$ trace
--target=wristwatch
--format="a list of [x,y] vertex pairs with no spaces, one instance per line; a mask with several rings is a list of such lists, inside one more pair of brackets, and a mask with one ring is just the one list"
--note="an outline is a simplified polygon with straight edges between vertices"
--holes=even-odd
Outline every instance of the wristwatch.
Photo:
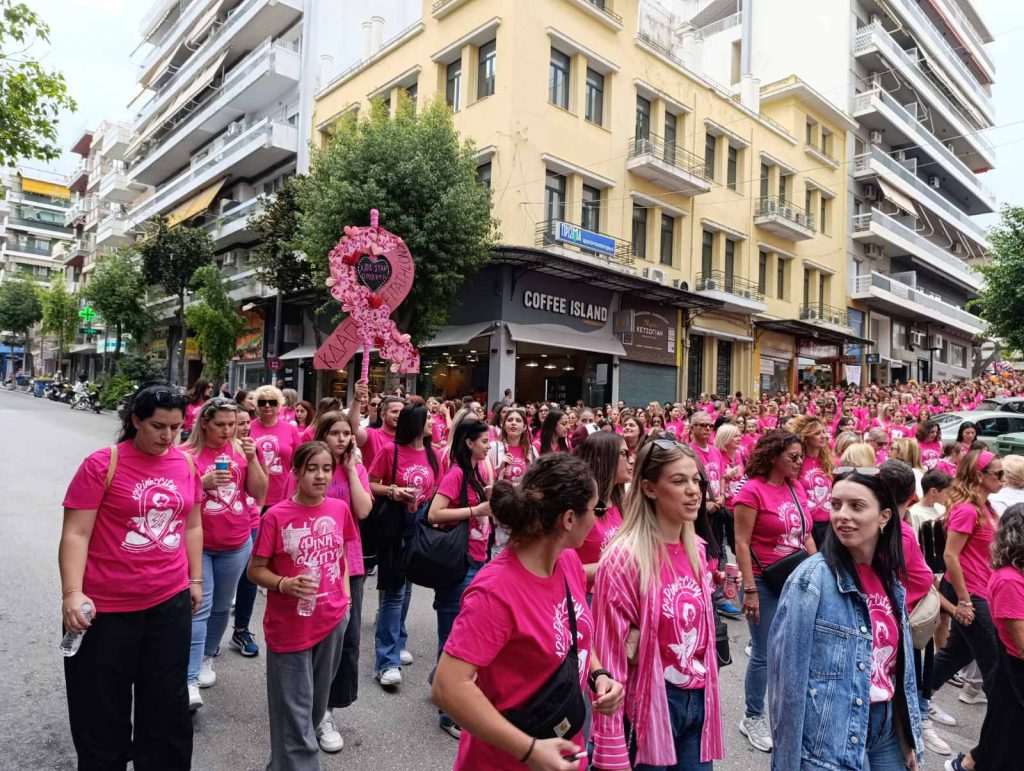
[[592,671],[589,675],[588,680],[588,684],[592,692],[597,693],[596,684],[596,680],[601,676],[605,676],[613,680],[611,673],[607,670],[602,668]]

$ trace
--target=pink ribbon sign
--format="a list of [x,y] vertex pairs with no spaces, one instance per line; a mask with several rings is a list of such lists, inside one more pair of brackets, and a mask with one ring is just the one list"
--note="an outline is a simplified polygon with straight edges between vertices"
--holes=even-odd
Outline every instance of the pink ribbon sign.
[[409,335],[401,333],[389,316],[411,291],[414,275],[414,263],[408,248],[402,239],[378,225],[378,213],[375,208],[371,213],[371,224],[367,227],[345,227],[343,236],[329,254],[330,277],[326,281],[332,295],[348,315],[317,351],[314,358],[315,369],[342,369],[357,351],[363,350],[361,379],[367,379],[371,345],[376,347],[381,358],[391,362],[391,372],[416,374],[419,370],[419,352],[411,343]]

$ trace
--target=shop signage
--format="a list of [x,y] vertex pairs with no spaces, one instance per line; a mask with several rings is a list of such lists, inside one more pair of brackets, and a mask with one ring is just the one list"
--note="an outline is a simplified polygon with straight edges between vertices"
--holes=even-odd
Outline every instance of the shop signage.
[[615,240],[608,236],[588,230],[567,222],[556,221],[557,228],[555,235],[555,240],[613,257],[615,253]]
[[870,353],[865,355],[865,362],[868,364],[880,364],[880,354],[876,353]]
[[[677,364],[677,328],[678,310],[653,304],[638,303],[623,299],[630,306],[615,314],[616,318],[612,328],[620,338],[630,360],[674,366]],[[631,323],[625,328],[627,319]]]
[[244,323],[236,339],[236,358],[240,361],[259,361],[263,359],[264,320],[260,312],[256,310],[244,310],[239,313]]
[[282,361],[280,357],[271,357],[267,359],[267,368],[271,371],[276,372],[282,370]]
[[526,308],[574,317],[587,321],[600,322],[602,326],[608,319],[608,307],[570,298],[561,295],[549,294],[537,291],[528,290],[523,292],[523,303]]
[[[117,340],[116,335],[112,335],[105,339],[102,338],[97,340],[95,346],[95,353],[102,354],[105,348],[107,353],[117,353]],[[128,345],[131,340],[130,334],[126,332],[122,334],[122,338],[120,352],[123,354],[128,352]]]
[[836,360],[838,353],[838,346],[824,344],[803,340],[799,343],[798,356],[818,360]]

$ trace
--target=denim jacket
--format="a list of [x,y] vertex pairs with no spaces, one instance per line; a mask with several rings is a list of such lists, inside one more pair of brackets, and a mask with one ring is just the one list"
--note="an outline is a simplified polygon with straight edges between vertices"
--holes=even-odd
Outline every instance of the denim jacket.
[[[773,736],[772,770],[785,771],[800,769],[828,769],[832,771],[860,771],[864,766],[869,722],[872,649],[872,628],[866,598],[860,593],[853,578],[843,570],[833,571],[820,554],[805,560],[789,578],[783,590],[770,633],[768,648],[768,694]],[[922,741],[912,643],[902,584],[895,582],[893,607],[902,630],[895,682],[898,688],[893,701],[895,719],[901,722],[906,737],[916,746],[920,764]]]

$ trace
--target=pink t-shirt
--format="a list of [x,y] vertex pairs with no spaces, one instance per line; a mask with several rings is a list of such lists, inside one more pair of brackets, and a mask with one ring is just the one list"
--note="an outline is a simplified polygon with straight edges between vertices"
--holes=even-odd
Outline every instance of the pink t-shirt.
[[315,425],[311,425],[302,430],[300,435],[302,444],[303,443],[313,440],[315,435]]
[[449,429],[446,421],[443,415],[439,413],[435,413],[431,418],[432,442],[436,445],[443,445],[447,443],[449,434]]
[[[802,484],[784,484],[777,487],[760,478],[753,478],[748,480],[736,497],[735,504],[748,506],[757,512],[751,539],[751,548],[763,566],[768,566],[804,547],[804,542],[801,538],[801,518],[803,522],[804,540],[812,525],[807,515],[807,499]],[[752,571],[759,576],[761,571],[754,562]],[[793,499],[794,493],[799,503],[799,508]]]
[[[489,516],[476,516],[470,518],[470,523],[468,553],[470,558],[477,562],[487,562],[487,547],[491,529],[491,522]],[[457,508],[461,506],[461,489],[465,475],[459,466],[454,466],[446,472],[438,486],[437,494],[447,497],[450,501],[448,508]],[[466,485],[466,506],[472,507],[481,503],[480,497],[472,485]],[[450,526],[454,527],[461,523],[456,522]]]
[[193,428],[197,416],[204,404],[204,402],[193,403],[186,404],[185,413],[185,418],[183,424],[183,430],[189,431]]
[[249,509],[246,501],[248,497],[245,491],[248,466],[248,460],[229,443],[218,449],[206,446],[196,459],[196,468],[200,477],[215,471],[216,459],[222,455],[229,456],[231,479],[228,483],[203,492],[201,509],[203,529],[203,548],[207,551],[226,551],[238,549],[249,540],[251,531]]
[[725,486],[725,504],[731,508],[736,494],[742,486],[746,462],[741,450],[739,448],[730,459],[723,450],[721,454],[723,465],[723,471],[727,472],[730,467],[739,467],[739,474],[729,481],[723,483]]
[[759,437],[759,434],[743,434],[740,440],[740,449],[747,461],[749,462]]
[[1009,655],[1020,658],[1017,646],[1010,632],[1007,620],[1024,620],[1024,573],[1010,564],[994,571],[989,581],[988,592],[991,613],[998,636]]
[[937,468],[947,472],[950,476],[955,477],[957,470],[957,466],[954,464],[946,460],[939,460],[934,468]]
[[661,567],[660,606],[661,612],[658,624],[658,642],[666,682],[681,689],[699,689],[704,687],[707,675],[703,660],[711,635],[706,623],[707,600],[711,593],[710,574],[705,570],[699,578],[695,576],[682,543],[667,545],[669,559]]
[[394,444],[388,443],[381,448],[368,468],[369,476],[381,479],[381,484],[415,488],[416,492],[416,499],[408,505],[409,511],[415,511],[433,495],[436,485],[436,477],[429,463],[426,449],[415,450],[410,446],[399,446],[397,456],[397,479],[391,478],[394,462]]
[[899,626],[890,601],[879,578],[871,565],[858,564],[856,567],[863,591],[866,596],[872,628],[873,639],[870,684],[870,703],[877,703],[891,700],[895,692],[893,681],[900,642]]
[[675,436],[677,440],[684,441],[687,435],[687,431],[688,425],[686,421],[679,420],[681,421],[671,421],[667,423],[665,427],[666,431]]
[[903,424],[891,423],[888,427],[888,431],[891,441],[895,441],[899,439],[912,437],[915,432],[914,428]]
[[722,492],[722,477],[725,471],[725,463],[720,449],[709,443],[706,449],[702,449],[696,442],[690,442],[690,446],[695,452],[702,463],[708,478],[708,489],[709,497],[718,497]]
[[[978,512],[974,505],[964,502],[952,507],[948,513],[947,531],[969,534],[969,536],[959,556],[965,583],[969,593],[987,599],[987,586],[992,573],[990,563],[990,548],[998,522],[998,518],[990,507],[986,506],[986,521],[981,527],[977,527]],[[945,579],[950,580],[948,570]]]
[[923,467],[928,470],[934,469],[939,462],[942,455],[942,445],[939,441],[929,442],[925,441],[920,443],[920,447]]
[[[352,502],[348,470],[342,465],[338,465],[326,493],[328,497],[343,501],[350,508],[350,517],[353,525],[350,537],[346,536],[346,556],[350,576],[360,576],[365,575],[360,531]],[[362,464],[356,464],[356,472],[360,485],[369,494],[370,488],[367,470]]]
[[806,455],[803,464],[799,480],[805,491],[810,515],[813,522],[826,522],[830,521],[832,480],[824,471],[821,462],[818,458]]
[[520,444],[513,446],[505,446],[503,456],[497,459],[499,463],[507,456],[510,458],[501,469],[501,479],[516,484],[527,470],[529,461],[526,456],[526,452]]
[[318,506],[305,506],[290,500],[285,500],[268,509],[262,519],[253,551],[254,556],[269,558],[268,568],[278,576],[291,577],[299,575],[305,566],[320,566],[321,577],[315,609],[310,616],[300,616],[297,611],[298,598],[277,591],[268,591],[263,626],[267,644],[275,653],[289,653],[309,649],[325,638],[343,618],[350,602],[345,589],[345,530],[351,527],[352,517],[347,504],[337,499],[325,498]]
[[284,499],[287,479],[290,475],[292,460],[295,451],[302,443],[298,430],[295,426],[279,418],[275,426],[265,427],[258,421],[251,421],[250,436],[255,442],[265,461],[268,474],[268,490],[263,506],[273,505]]
[[[365,444],[360,448],[362,453],[364,464],[371,464],[377,456],[380,450],[385,446],[392,446],[394,442],[394,434],[388,432],[383,428],[366,428],[367,439]],[[367,465],[368,470],[371,466]]]
[[93,601],[98,612],[130,612],[153,607],[188,587],[188,570],[184,534],[187,516],[202,498],[201,484],[184,453],[178,447],[170,447],[163,456],[151,456],[136,449],[130,440],[119,444],[117,464],[109,488],[104,488],[110,461],[110,448],[99,449],[84,460],[69,485],[63,503],[64,508],[98,511],[90,538],[82,589]]
[[767,431],[777,428],[779,419],[777,414],[767,414],[758,420],[758,432],[762,434]]
[[906,571],[905,587],[906,591],[906,601],[908,612],[912,612],[918,603],[927,593],[934,583],[934,576],[927,564],[912,525],[901,518],[899,523],[901,530],[901,535]]
[[[617,532],[623,522],[620,510],[615,505],[610,505],[603,516],[595,517],[594,525],[587,535],[582,545],[575,550],[584,565],[597,563],[603,552]],[[592,590],[593,580],[588,580],[587,588],[588,592]]]
[[[585,600],[586,588],[583,568],[575,551],[567,549],[560,554],[552,576],[547,578],[536,576],[524,568],[513,549],[506,549],[482,569],[462,597],[461,609],[444,649],[447,654],[478,667],[476,684],[499,712],[525,704],[565,660],[572,648],[567,608],[566,581],[569,585],[576,617],[580,686],[589,697],[586,681],[594,630],[593,621]],[[460,740],[454,771],[500,770],[518,771],[524,767],[515,758],[464,730]],[[586,746],[582,734],[568,738],[580,747]],[[587,768],[584,758],[576,768]]]

